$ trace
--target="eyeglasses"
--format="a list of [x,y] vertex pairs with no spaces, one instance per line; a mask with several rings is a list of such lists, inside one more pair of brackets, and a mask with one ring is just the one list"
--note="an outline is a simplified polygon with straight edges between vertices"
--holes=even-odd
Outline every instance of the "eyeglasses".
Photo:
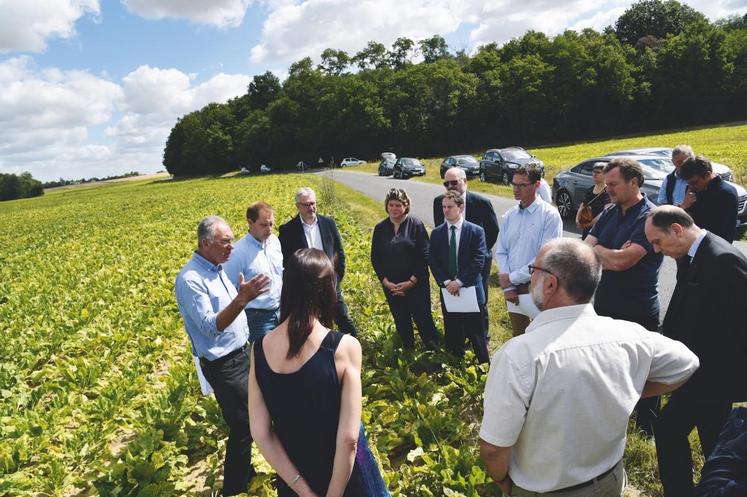
[[443,182],[444,187],[455,186],[457,186],[460,182],[462,180],[448,180]]
[[226,247],[233,244],[234,240],[234,238],[230,237],[232,238],[218,239],[213,239],[212,241],[216,242],[221,245],[221,246]]
[[534,272],[538,270],[541,271],[545,272],[551,275],[556,276],[552,272],[544,268],[530,264],[527,266],[530,274],[530,275],[535,273]]
[[305,207],[311,207],[316,205],[316,203],[314,200],[313,202],[309,202],[303,203],[304,202],[299,202],[299,205]]
[[512,187],[517,188],[521,188],[529,186],[533,186],[533,184],[531,183],[512,183]]

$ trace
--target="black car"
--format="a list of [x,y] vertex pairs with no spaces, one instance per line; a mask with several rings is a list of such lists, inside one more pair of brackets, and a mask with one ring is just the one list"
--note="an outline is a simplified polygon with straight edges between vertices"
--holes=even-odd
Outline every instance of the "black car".
[[419,160],[415,158],[401,157],[395,163],[393,167],[393,177],[396,178],[406,179],[413,176],[420,176],[425,175],[425,168]]
[[480,164],[472,155],[459,155],[455,156],[449,156],[443,161],[440,167],[440,175],[443,179],[446,171],[450,168],[455,167],[459,167],[463,169],[468,177],[478,176],[480,172]]
[[393,170],[396,159],[385,159],[380,162],[378,170],[378,176],[389,176],[393,174]]
[[481,181],[486,181],[499,182],[507,185],[511,183],[515,170],[522,166],[535,166],[539,168],[544,177],[544,166],[543,162],[521,147],[509,147],[501,149],[491,149],[485,152],[483,158],[480,162],[480,177]]

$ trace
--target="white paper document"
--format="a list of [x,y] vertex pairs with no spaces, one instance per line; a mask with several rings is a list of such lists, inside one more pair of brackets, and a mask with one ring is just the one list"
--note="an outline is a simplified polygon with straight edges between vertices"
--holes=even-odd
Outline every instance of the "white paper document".
[[457,296],[450,294],[446,288],[442,288],[441,290],[446,310],[451,313],[474,313],[479,312],[479,307],[477,299],[475,286],[470,287],[463,287],[459,289],[459,295]]
[[214,392],[210,384],[204,376],[202,372],[198,357],[193,355],[193,357],[196,369],[197,376],[200,384],[202,394],[205,396],[209,396]]
[[507,301],[507,310],[512,313],[525,315],[532,319],[534,319],[541,311],[537,308],[532,299],[530,294],[522,294],[518,296],[519,298],[519,304],[514,304]]

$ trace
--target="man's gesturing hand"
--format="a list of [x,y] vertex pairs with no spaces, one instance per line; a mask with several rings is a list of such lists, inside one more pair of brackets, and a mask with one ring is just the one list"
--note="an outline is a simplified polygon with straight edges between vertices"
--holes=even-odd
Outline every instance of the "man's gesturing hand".
[[239,278],[239,285],[238,292],[241,299],[247,303],[255,298],[259,295],[268,291],[269,290],[270,278],[264,274],[259,274],[245,282],[243,273],[240,273]]

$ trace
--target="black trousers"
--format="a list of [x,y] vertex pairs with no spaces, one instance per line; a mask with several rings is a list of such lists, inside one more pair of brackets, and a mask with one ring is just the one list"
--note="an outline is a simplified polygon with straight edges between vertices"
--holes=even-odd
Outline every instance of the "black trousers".
[[465,347],[465,343],[468,339],[473,347],[476,357],[480,363],[489,362],[489,355],[485,338],[484,321],[485,305],[480,305],[480,312],[476,313],[449,313],[446,309],[443,302],[443,298],[441,296],[441,304],[444,322],[445,340],[446,349],[450,352],[460,357],[464,355]]
[[406,348],[414,348],[414,334],[412,322],[414,320],[421,338],[426,348],[434,349],[438,342],[438,335],[431,312],[430,289],[429,280],[419,282],[402,297],[392,296],[388,290],[383,289],[394,320],[396,329]]
[[348,309],[344,301],[339,284],[338,282],[337,291],[337,300],[335,314],[335,323],[337,326],[339,331],[353,336],[357,336],[357,331],[355,325],[350,317],[348,313]]
[[669,401],[662,410],[655,426],[657,455],[660,475],[665,497],[695,497],[692,470],[692,458],[688,437],[693,428],[697,428],[704,459],[707,459],[715,446],[720,433],[729,416],[731,409],[731,401],[702,402],[688,398],[676,391],[670,396]]
[[221,409],[223,417],[228,426],[229,430],[224,467],[224,475],[223,496],[230,496],[246,492],[248,483],[254,475],[254,471],[251,465],[251,451],[252,439],[249,426],[248,405],[248,382],[250,365],[249,352],[245,349],[229,359],[224,361],[218,360],[210,363],[201,359],[201,368],[205,377],[213,388],[216,399]]
[[[641,398],[636,405],[634,409],[636,415],[635,422],[637,428],[649,437],[654,437],[654,426],[660,410],[660,397],[655,397]],[[595,311],[598,315],[634,322],[642,326],[649,331],[654,332],[658,332],[659,321],[658,312],[659,314],[658,305],[654,314],[640,315],[633,315],[618,313],[613,310],[601,308],[595,305]]]

